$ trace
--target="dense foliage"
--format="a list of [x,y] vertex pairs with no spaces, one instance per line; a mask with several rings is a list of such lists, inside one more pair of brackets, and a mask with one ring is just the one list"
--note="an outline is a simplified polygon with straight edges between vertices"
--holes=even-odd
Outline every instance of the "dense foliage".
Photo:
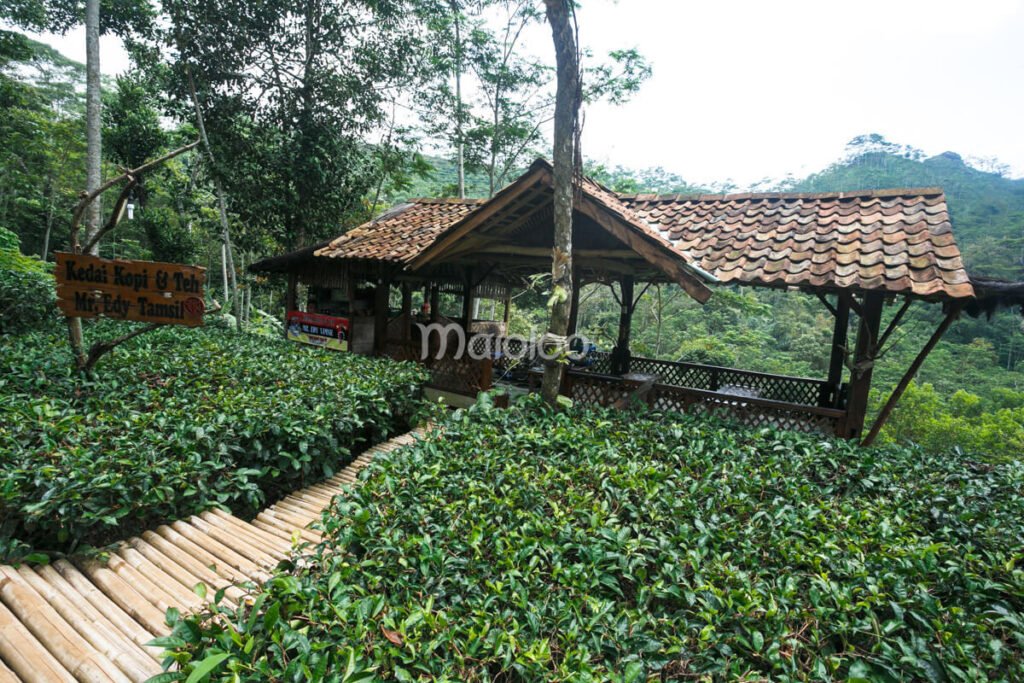
[[18,237],[13,233],[0,226],[0,334],[28,330],[54,317],[55,309],[54,281],[48,265],[35,258],[21,254],[18,247]]
[[533,400],[507,411],[477,409],[455,416],[425,441],[376,461],[360,486],[325,515],[326,540],[309,559],[272,579],[249,607],[181,619],[166,641],[183,671],[213,670],[213,680],[646,680],[650,677],[805,680],[1016,680],[1024,676],[1024,496],[1024,466],[1019,462],[988,463],[956,455],[938,457],[899,447],[863,451],[849,444],[771,430],[739,431],[715,422],[669,415],[654,419],[601,411],[550,412]]
[[[45,550],[65,550],[82,542],[98,544],[167,519],[178,518],[215,505],[225,505],[243,514],[253,511],[280,494],[331,473],[362,446],[404,428],[417,407],[421,370],[411,365],[310,349],[280,340],[234,334],[218,329],[194,330],[166,328],[127,343],[101,365],[97,380],[86,381],[72,369],[65,341],[59,333],[38,332],[21,336],[0,336],[0,555],[18,550],[18,540]],[[124,331],[109,321],[101,328],[111,335]]]
[[951,445],[968,453],[981,453],[996,457],[1019,458],[1024,451],[1024,392],[996,388],[986,397],[959,388],[948,395],[939,392],[932,384],[917,385],[912,383],[900,401],[891,421],[883,433],[883,438],[888,441],[917,443],[931,452],[942,452],[949,449]]

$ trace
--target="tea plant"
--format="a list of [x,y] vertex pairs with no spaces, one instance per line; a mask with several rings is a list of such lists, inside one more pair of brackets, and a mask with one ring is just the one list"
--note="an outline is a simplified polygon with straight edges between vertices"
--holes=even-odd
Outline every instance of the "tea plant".
[[251,606],[179,619],[168,644],[183,677],[200,668],[212,671],[212,680],[474,680],[485,681],[704,679],[789,680],[1020,680],[1024,675],[1024,467],[1019,462],[992,464],[892,447],[865,451],[846,443],[769,430],[740,431],[713,421],[673,416],[646,417],[598,411],[552,413],[533,400],[507,411],[475,410],[455,417],[429,439],[375,462],[360,487],[325,515],[326,542],[311,556],[270,581]]
[[[403,429],[418,407],[423,373],[413,365],[305,348],[282,340],[234,334],[226,331],[164,328],[128,344],[104,361],[96,380],[88,381],[70,369],[65,342],[55,332],[0,337],[0,556],[20,542],[44,550],[70,550],[80,543],[99,544],[168,519],[179,518],[216,505],[225,505],[242,514],[250,513],[283,493],[327,475],[349,460],[353,451]],[[118,334],[117,325],[103,324],[110,334]]]

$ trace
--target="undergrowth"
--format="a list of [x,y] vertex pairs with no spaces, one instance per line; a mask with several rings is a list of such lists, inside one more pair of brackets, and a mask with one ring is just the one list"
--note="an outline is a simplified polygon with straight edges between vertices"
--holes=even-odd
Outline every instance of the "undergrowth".
[[507,411],[476,409],[455,415],[427,440],[379,459],[363,476],[363,484],[324,515],[325,542],[271,580],[251,604],[178,619],[172,636],[163,641],[182,670],[167,679],[205,670],[216,680],[394,680],[557,681],[677,679],[814,680],[1021,680],[1024,676],[1024,465],[1015,460],[993,463],[893,446],[866,450],[844,442],[768,429],[745,431],[718,422],[674,415],[646,416],[591,410],[551,411],[530,399]]

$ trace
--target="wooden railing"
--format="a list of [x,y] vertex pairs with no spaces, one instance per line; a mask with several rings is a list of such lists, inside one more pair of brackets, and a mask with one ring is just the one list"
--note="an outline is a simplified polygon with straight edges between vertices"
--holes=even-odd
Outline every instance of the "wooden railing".
[[[845,429],[846,411],[816,405],[826,383],[822,380],[784,376],[688,363],[677,363],[637,357],[632,359],[631,369],[637,373],[657,377],[653,380],[627,379],[602,372],[608,356],[599,352],[590,356],[592,363],[589,367],[573,369],[566,373],[562,393],[581,404],[607,407],[620,406],[639,401],[653,411],[713,413],[747,426],[770,426],[791,430],[841,435]],[[450,354],[436,360],[433,353],[425,360],[421,358],[420,343],[388,340],[383,353],[391,358],[420,362],[428,368],[431,377],[428,387],[470,396],[491,388],[495,377],[500,377],[514,367],[529,368],[536,361],[536,348],[527,342],[511,339],[477,337],[472,340],[472,355],[467,352],[457,359]],[[530,388],[538,389],[541,372],[529,372]],[[638,399],[635,395],[642,386],[644,394]]]
[[[777,375],[767,373],[692,363],[667,361],[634,356],[630,364],[630,372],[658,376],[658,383],[712,392],[727,390],[740,390],[751,397],[779,402],[810,406],[819,406],[823,396],[827,395],[825,380]],[[592,364],[583,370],[598,374],[611,375],[609,354],[605,352],[591,353]]]
[[467,353],[456,359],[451,353],[437,359],[433,352],[425,359],[421,358],[422,349],[420,343],[389,340],[384,345],[383,354],[393,359],[420,363],[426,367],[430,375],[428,387],[459,394],[473,396],[492,387],[493,381],[493,362],[491,358],[475,359]]
[[493,361],[494,378],[500,378],[515,370],[522,370],[521,375],[525,376],[526,371],[536,365],[538,357],[538,348],[536,344],[522,338],[479,335],[471,338],[469,343],[473,354],[478,357],[490,357]]
[[[646,388],[639,401],[653,411],[715,414],[751,427],[769,426],[791,430],[839,435],[843,432],[846,412],[842,410],[795,404],[760,398],[738,396],[711,391],[656,383],[651,387],[643,387],[643,381],[588,372],[572,371],[567,373],[562,392],[576,403],[606,407],[629,404],[639,388]],[[530,378],[540,377],[538,373]]]

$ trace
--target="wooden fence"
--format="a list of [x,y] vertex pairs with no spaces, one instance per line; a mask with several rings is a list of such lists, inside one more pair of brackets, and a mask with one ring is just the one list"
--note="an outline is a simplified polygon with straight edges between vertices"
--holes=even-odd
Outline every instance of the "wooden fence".
[[[828,394],[825,380],[786,376],[714,366],[634,357],[630,365],[633,372],[654,377],[654,383],[639,400],[653,411],[713,413],[748,426],[770,426],[799,431],[842,435],[845,429],[846,410],[820,405]],[[527,369],[536,364],[537,348],[524,340],[479,336],[471,339],[469,351],[458,358],[449,353],[438,359],[433,352],[425,360],[419,343],[388,341],[383,352],[391,358],[423,363],[430,373],[430,387],[471,397],[491,387],[496,379],[507,378],[517,368],[533,389],[539,387],[540,372]],[[581,404],[609,407],[626,404],[644,381],[607,374],[608,354],[596,351],[588,356],[589,366],[574,368],[566,373],[562,393]]]
[[[844,410],[808,405],[801,405],[768,399],[735,395],[656,382],[638,401],[652,411],[713,414],[752,427],[770,426],[783,429],[841,436],[845,427],[846,414]],[[606,407],[628,404],[634,394],[644,383],[640,380],[600,374],[594,372],[569,371],[566,375],[562,392],[576,403]],[[540,373],[531,373],[531,385],[535,390],[539,385]]]
[[[630,372],[657,375],[659,383],[674,386],[713,392],[740,390],[754,398],[807,406],[821,406],[822,397],[827,395],[827,381],[819,379],[787,376],[694,363],[668,361],[634,356],[631,361]],[[606,352],[591,353],[593,364],[580,370],[610,376],[610,354]]]
[[456,359],[451,353],[436,359],[432,350],[426,359],[422,359],[422,349],[420,343],[389,340],[384,347],[384,355],[396,360],[419,362],[426,367],[431,377],[427,386],[436,389],[462,395],[475,396],[481,391],[489,390],[493,384],[494,362],[492,358],[475,359],[467,353]]

